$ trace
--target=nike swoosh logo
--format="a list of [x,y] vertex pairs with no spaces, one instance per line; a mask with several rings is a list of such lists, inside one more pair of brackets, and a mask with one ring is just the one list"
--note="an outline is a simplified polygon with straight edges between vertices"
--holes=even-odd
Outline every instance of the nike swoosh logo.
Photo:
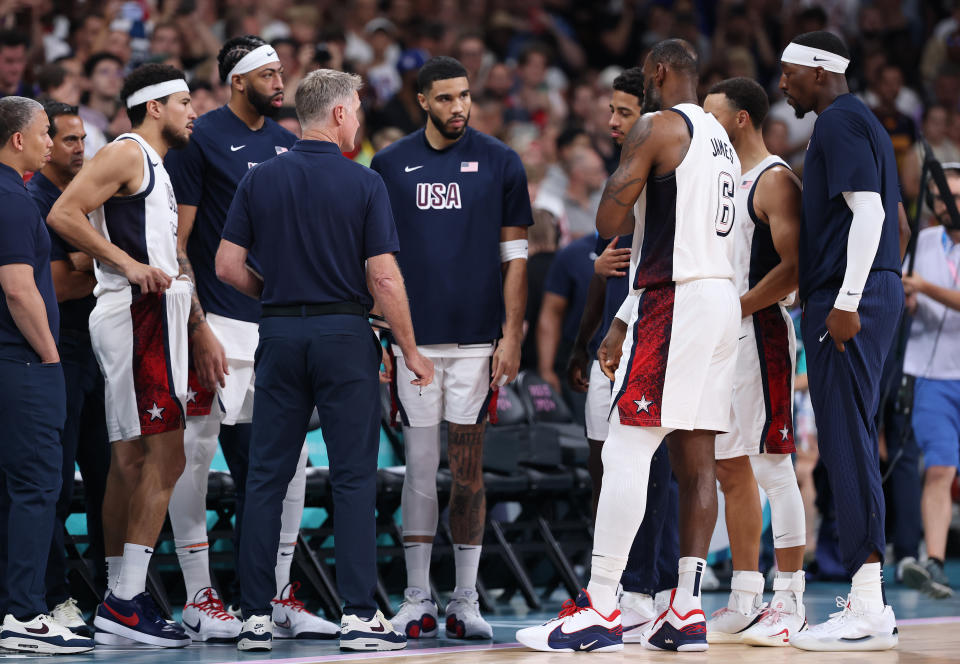
[[125,616],[119,613],[107,604],[103,604],[104,608],[123,624],[132,627],[138,625],[140,621],[139,616],[135,613],[129,616]]
[[289,556],[293,555],[293,552],[281,552],[281,556]]
[[234,152],[244,148],[245,147],[245,143],[244,145],[236,146],[231,145],[230,147],[231,151],[233,151]]
[[406,174],[407,173],[415,171],[421,168],[423,168],[423,165],[422,165],[411,167],[410,166],[406,166],[404,170]]
[[264,54],[268,57],[274,57],[275,55],[275,51],[271,51]]
[[848,296],[859,296],[862,294],[860,293],[856,293],[848,291],[846,294]]
[[828,331],[821,336],[819,338],[819,342],[821,342],[821,344],[828,335],[829,333]]
[[385,628],[382,623],[381,624],[378,620],[378,626],[375,627],[371,626],[371,631],[381,633],[385,632]]
[[828,61],[828,59],[824,58],[818,58],[817,56],[813,56],[813,61],[817,62],[824,61]]
[[198,621],[196,625],[190,625],[185,619],[183,622],[184,626],[185,626],[195,632],[199,633],[200,631],[201,622],[198,618]]
[[597,639],[587,644],[581,644],[579,648],[582,652],[588,649],[592,646],[597,643]]
[[290,628],[291,623],[289,618],[287,618],[284,622],[274,621],[275,626],[280,627],[278,628],[286,629]]
[[739,337],[739,340],[741,340],[745,339],[748,335],[744,335],[744,336]]
[[463,546],[459,545],[457,546],[458,550],[469,550],[474,547],[468,546]]
[[40,635],[46,634],[50,631],[48,625],[44,624],[41,629],[30,628],[28,627],[24,629],[30,633]]

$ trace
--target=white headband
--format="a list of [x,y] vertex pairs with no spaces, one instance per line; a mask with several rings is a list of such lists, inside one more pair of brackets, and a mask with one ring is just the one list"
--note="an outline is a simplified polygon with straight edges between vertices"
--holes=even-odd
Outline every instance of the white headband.
[[781,57],[782,62],[815,68],[820,66],[827,71],[844,74],[849,64],[849,59],[828,51],[791,42],[785,48]]
[[161,98],[177,92],[190,92],[185,79],[178,78],[141,88],[129,96],[126,103],[128,109],[149,101]]
[[243,58],[242,57],[230,71],[225,82],[229,84],[232,80],[232,75],[240,75],[248,73],[265,65],[276,62],[279,63],[279,59],[274,48],[267,44],[265,44],[247,53]]

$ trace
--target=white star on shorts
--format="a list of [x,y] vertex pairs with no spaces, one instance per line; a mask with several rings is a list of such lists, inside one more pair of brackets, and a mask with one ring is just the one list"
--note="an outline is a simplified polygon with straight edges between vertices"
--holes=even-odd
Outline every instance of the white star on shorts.
[[151,415],[151,421],[158,420],[162,420],[162,414],[165,409],[160,407],[159,408],[155,401],[153,404],[153,408],[146,411]]
[[186,403],[196,402],[196,398],[197,392],[192,390],[188,389],[186,401],[188,402]]
[[789,436],[789,430],[787,426],[785,425],[786,426],[782,429],[777,430],[779,431],[779,432],[782,436],[782,440],[784,441],[788,440]]
[[653,402],[645,399],[645,395],[642,395],[641,400],[634,400],[634,402],[638,408],[637,413],[643,412],[647,412],[649,415],[649,407]]

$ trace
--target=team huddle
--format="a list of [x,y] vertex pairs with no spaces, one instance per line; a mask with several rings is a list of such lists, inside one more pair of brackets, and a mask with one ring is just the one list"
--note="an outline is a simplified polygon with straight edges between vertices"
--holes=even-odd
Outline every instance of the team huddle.
[[[3,392],[23,394],[7,460],[1,535],[29,530],[4,561],[7,592],[0,647],[30,652],[80,653],[100,644],[182,647],[194,642],[235,642],[240,650],[270,650],[274,638],[337,639],[343,650],[393,650],[444,631],[454,639],[492,639],[476,590],[486,512],[482,457],[485,420],[498,390],[518,375],[526,299],[527,229],[533,222],[524,166],[513,149],[469,127],[471,100],[467,71],[452,57],[425,62],[416,80],[427,125],[377,153],[368,169],[345,159],[359,127],[359,77],[327,69],[306,75],[295,92],[302,141],[272,120],[283,101],[282,70],[274,48],[249,35],[228,41],[218,56],[221,78],[232,87],[229,104],[196,118],[182,72],[166,65],[143,65],[126,76],[121,97],[134,128],[82,163],[82,125],[73,107],[10,97],[0,100],[0,192],[21,239],[0,244],[0,356],[20,363],[0,371]],[[883,512],[874,423],[880,372],[904,298],[898,274],[905,236],[892,146],[872,113],[846,90],[847,48],[829,32],[795,37],[782,55],[781,88],[798,115],[819,114],[801,179],[765,146],[760,129],[770,104],[760,84],[743,78],[722,81],[699,106],[697,57],[686,41],[666,40],[614,81],[610,124],[623,151],[596,213],[597,255],[629,246],[629,275],[607,278],[580,329],[605,333],[595,361],[584,356],[571,372],[587,390],[587,435],[597,455],[594,542],[589,584],[553,621],[517,632],[520,644],[546,652],[615,651],[632,642],[653,650],[702,651],[715,642],[821,650],[881,650],[897,645],[896,621],[882,594]],[[98,397],[105,411],[110,466],[101,488],[107,590],[90,629],[70,599],[48,612],[43,565],[60,524],[60,493],[83,450],[59,441],[90,417],[71,402]],[[841,554],[853,583],[841,614],[809,627],[803,601],[805,518],[792,463],[796,338],[788,309],[797,297],[804,308],[803,332],[823,457],[838,507]],[[338,588],[345,611],[338,625],[306,611],[289,578],[307,488],[305,431],[315,408],[330,456]],[[375,495],[381,381],[388,380],[402,422],[406,462],[400,510],[407,580],[403,603],[390,621],[376,608]],[[207,475],[219,441],[237,488],[238,611],[224,604],[211,581],[206,524]],[[431,593],[430,562],[440,511],[436,484],[443,421],[447,426],[455,589],[442,614]],[[148,564],[168,512],[187,593],[181,624],[165,620],[146,587]],[[728,604],[708,620],[701,609],[701,583],[717,511],[717,480],[724,494],[734,570]],[[758,485],[770,499],[777,570],[769,603],[758,567],[762,521]],[[80,397],[65,391],[63,372],[77,337],[91,387]],[[374,338],[369,313],[386,319],[387,338]],[[680,491],[670,498],[671,472]]]

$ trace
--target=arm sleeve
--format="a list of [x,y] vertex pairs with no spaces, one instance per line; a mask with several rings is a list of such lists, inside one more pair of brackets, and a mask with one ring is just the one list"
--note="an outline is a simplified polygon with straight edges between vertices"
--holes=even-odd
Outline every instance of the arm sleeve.
[[618,310],[615,317],[619,319],[628,325],[632,316],[638,305],[639,298],[639,294],[628,294]]
[[249,205],[249,192],[252,182],[252,175],[256,169],[251,169],[240,181],[235,195],[228,210],[222,234],[222,238],[250,250],[254,240],[254,231],[251,212]]
[[39,220],[39,213],[32,199],[28,196],[18,196],[13,194],[0,197],[0,210],[4,210],[0,217],[0,265],[17,264],[26,264],[35,266],[37,249],[35,235],[32,231]]
[[[829,189],[828,194],[831,199],[845,192],[881,192],[881,180],[880,171],[875,154],[878,146],[873,145],[872,133],[865,119],[851,112],[834,110],[823,115],[816,125],[817,141],[823,154],[826,177]],[[882,140],[890,141],[889,137],[883,135]]]
[[519,156],[513,150],[509,150],[504,166],[504,177],[502,226],[531,226],[533,223],[531,206],[526,174]]
[[192,138],[184,149],[169,150],[164,160],[164,165],[171,179],[177,203],[186,205],[199,206],[203,188],[203,176],[205,169],[205,160],[199,143],[196,138]]
[[390,253],[397,253],[400,249],[396,226],[385,184],[379,175],[375,175],[373,189],[368,201],[364,223],[364,257],[368,259],[373,256]]
[[865,284],[876,255],[883,229],[885,214],[879,193],[868,191],[844,191],[843,196],[853,215],[848,237],[846,268],[843,281],[834,307],[845,311],[856,312]]

